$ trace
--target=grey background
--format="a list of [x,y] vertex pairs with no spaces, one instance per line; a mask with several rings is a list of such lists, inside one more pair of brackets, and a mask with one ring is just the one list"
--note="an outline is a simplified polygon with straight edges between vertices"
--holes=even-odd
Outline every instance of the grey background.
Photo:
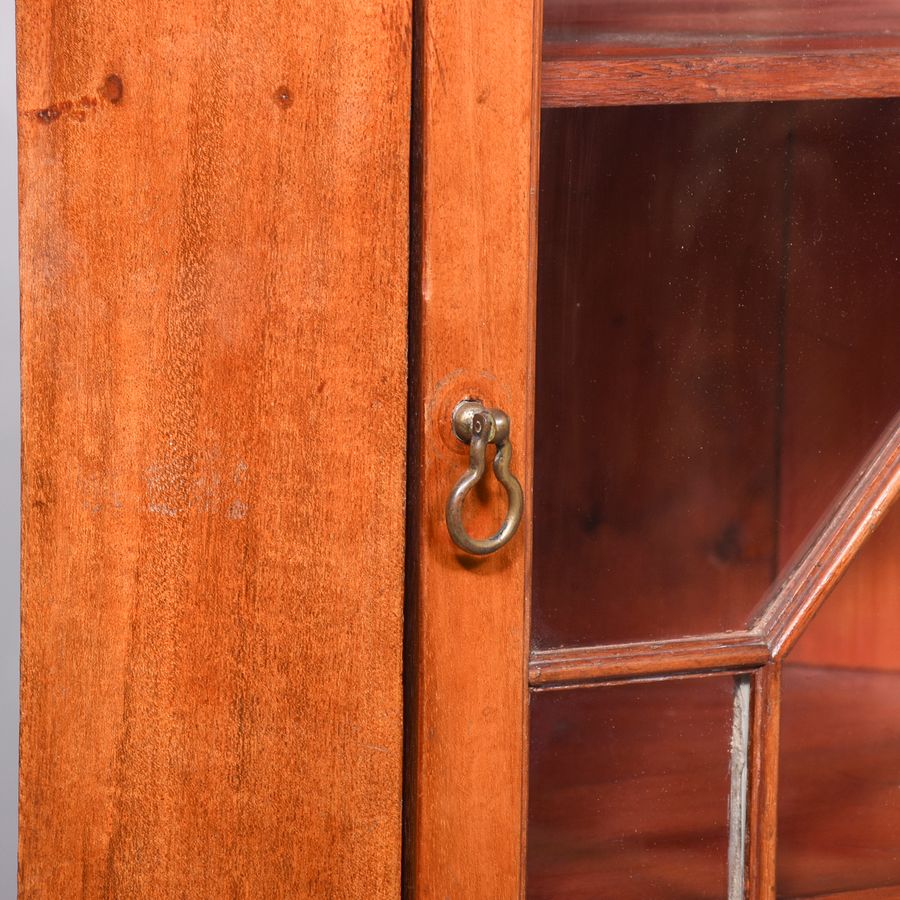
[[0,0],[0,169],[0,899],[16,897],[18,718],[19,591],[20,403],[19,361],[19,301],[17,251],[17,173],[14,0]]

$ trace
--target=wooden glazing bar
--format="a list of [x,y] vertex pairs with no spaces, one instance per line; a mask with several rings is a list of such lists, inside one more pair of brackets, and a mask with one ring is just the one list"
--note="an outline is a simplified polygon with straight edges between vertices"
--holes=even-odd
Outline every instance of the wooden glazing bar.
[[747,896],[750,900],[775,900],[775,861],[777,817],[778,757],[779,750],[781,671],[780,663],[773,663],[755,672],[752,677],[748,787],[748,833],[746,853],[746,874]]
[[900,414],[887,429],[869,457],[842,497],[823,520],[822,526],[780,583],[776,584],[762,604],[763,611],[753,627],[766,635],[774,657],[781,659],[786,655],[869,535],[874,531],[900,492]]
[[533,652],[529,668],[529,683],[534,687],[583,683],[648,675],[690,674],[722,670],[734,671],[752,669],[763,665],[771,659],[767,644],[760,635],[752,632],[735,632],[698,637],[608,646],[564,648]]

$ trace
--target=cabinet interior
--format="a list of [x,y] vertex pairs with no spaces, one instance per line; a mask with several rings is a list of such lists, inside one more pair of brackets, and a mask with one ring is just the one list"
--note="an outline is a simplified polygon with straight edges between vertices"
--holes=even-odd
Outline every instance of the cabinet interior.
[[[663,640],[746,628],[764,593],[791,560],[900,407],[900,219],[900,100],[871,99],[574,107],[543,110],[539,205],[532,635],[535,649]],[[896,784],[900,779],[900,741],[893,679],[900,678],[900,515],[884,521],[785,662],[779,805],[779,897],[822,896],[900,885]],[[609,691],[624,691],[620,685],[583,688],[574,702],[533,699],[529,871],[530,896],[722,896],[729,786],[722,779],[731,751],[721,702],[667,702],[659,685],[645,687],[647,708],[676,730],[656,735],[658,753],[674,753],[687,731],[699,743],[680,771],[634,772],[613,763],[645,753],[646,725],[640,715],[611,722]],[[545,11],[551,44],[573,27],[641,15],[677,27],[671,5],[553,3]],[[690,818],[641,819],[640,807],[687,791]],[[616,881],[616,866],[596,867],[589,860],[622,857],[624,836],[641,889],[632,894]],[[720,25],[695,33],[697,47],[719,47]],[[541,894],[541,886],[567,872],[568,893]],[[844,20],[837,15],[815,41],[836,41]],[[631,815],[645,826],[609,831],[613,803],[616,822]],[[752,7],[731,4],[734,34]],[[566,828],[558,827],[562,799],[552,779],[564,779]],[[784,9],[784,21],[802,21],[805,3]],[[863,21],[876,33],[883,23],[874,7]],[[690,804],[689,795],[706,791],[719,800]],[[856,843],[847,839],[846,822],[855,822]],[[707,874],[692,884],[691,866]]]

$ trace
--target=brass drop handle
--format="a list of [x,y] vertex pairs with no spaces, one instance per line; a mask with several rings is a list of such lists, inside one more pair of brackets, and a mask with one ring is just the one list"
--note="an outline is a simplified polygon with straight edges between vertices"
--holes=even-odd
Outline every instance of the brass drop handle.
[[[456,405],[452,415],[453,431],[459,439],[470,446],[470,466],[453,488],[447,501],[446,516],[449,533],[455,544],[463,550],[474,555],[486,555],[500,549],[513,537],[520,523],[523,509],[523,493],[520,483],[509,471],[512,452],[509,436],[510,424],[508,415],[500,409],[488,409],[478,400],[465,400]],[[462,522],[462,507],[468,493],[484,475],[486,467],[485,457],[487,444],[496,444],[496,453],[493,463],[494,474],[505,489],[508,500],[507,514],[498,531],[489,538],[479,539],[469,535]]]

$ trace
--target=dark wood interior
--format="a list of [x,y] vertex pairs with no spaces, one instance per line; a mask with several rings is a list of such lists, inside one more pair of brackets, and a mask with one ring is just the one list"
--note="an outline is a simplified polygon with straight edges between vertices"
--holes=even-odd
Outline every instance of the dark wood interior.
[[[677,107],[550,111],[544,113],[540,205],[533,596],[535,642],[540,646],[623,642],[739,628],[772,576],[778,354],[787,155],[784,122],[763,107]],[[762,137],[746,153],[734,154],[751,134]],[[714,601],[727,596],[728,609]]]
[[533,639],[535,647],[604,644],[727,631],[744,627],[767,585],[797,549],[900,405],[899,303],[900,101],[860,100],[842,102],[725,104],[544,111],[541,166],[534,502]]
[[668,0],[544,0],[542,101],[545,106],[619,105],[772,99],[825,99],[891,96],[900,93],[900,8],[891,0],[779,0],[762,3],[757,0],[697,0],[688,4]]
[[[540,194],[532,612],[534,649],[666,640],[705,633],[726,640],[756,618],[765,589],[785,570],[900,407],[900,100],[856,100],[552,110],[544,112]],[[717,691],[730,676],[534,693],[532,703],[528,889],[530,897],[725,897],[727,773],[732,708]],[[777,805],[777,897],[899,898],[900,883],[900,509],[893,509],[863,547],[784,665]],[[632,643],[628,658],[638,661],[610,677],[640,677],[640,647]]]
[[[545,0],[543,37],[532,607],[532,705],[528,895],[541,898],[737,896],[726,886],[732,674],[683,679],[678,665],[721,665],[733,674],[750,661],[757,638],[764,654],[776,647],[768,634],[742,631],[765,619],[761,599],[782,578],[900,406],[900,99],[900,13],[891,0],[697,0]],[[758,670],[751,720],[748,897],[785,898],[900,899],[900,509],[893,510],[869,538],[784,664]],[[655,670],[676,680],[548,690],[548,686],[645,677]]]
[[[717,677],[539,692],[532,697],[530,800],[528,844],[528,897],[558,900],[701,898],[720,900],[726,896],[728,766],[732,716],[732,678]],[[777,862],[779,899],[830,897],[882,900],[900,895],[900,673],[787,664],[783,679]],[[900,599],[895,590],[881,599],[896,610]]]
[[896,504],[866,543],[837,586],[788,657],[788,663],[877,671],[900,672],[900,508]]
[[727,676],[710,677],[535,693],[532,698],[527,883],[529,900],[595,900],[600,897],[627,900],[723,899],[727,892],[729,762],[733,701],[733,679]]
[[780,762],[777,861],[778,897],[791,898],[835,894],[893,886],[893,898],[900,897],[900,681],[899,673],[787,665],[783,675],[782,726]]
[[895,506],[865,545],[787,659],[782,680],[783,685],[777,858],[779,897],[801,897],[881,890],[880,896],[900,897],[900,636],[900,507]]

